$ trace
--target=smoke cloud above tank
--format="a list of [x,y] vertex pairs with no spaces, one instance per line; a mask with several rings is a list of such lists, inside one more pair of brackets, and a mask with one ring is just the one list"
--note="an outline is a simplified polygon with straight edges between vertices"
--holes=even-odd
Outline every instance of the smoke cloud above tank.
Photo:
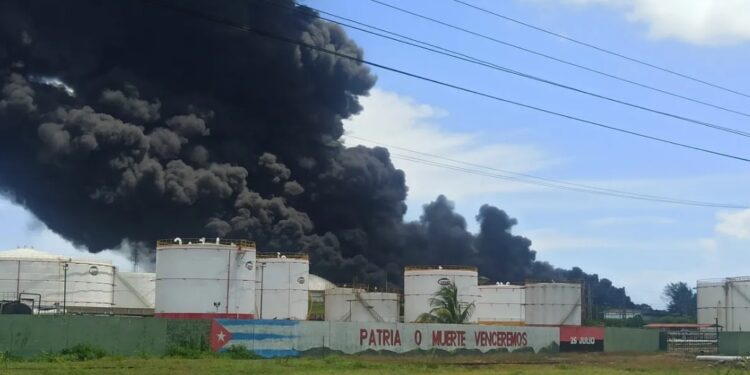
[[[579,270],[563,271],[537,261],[530,240],[511,233],[516,221],[500,209],[485,204],[476,216],[481,232],[473,234],[445,196],[425,205],[422,217],[416,222],[404,222],[408,189],[403,172],[393,166],[387,149],[342,146],[343,120],[362,110],[357,97],[366,95],[377,79],[365,65],[323,53],[266,39],[140,2],[77,0],[73,1],[9,0],[0,3],[0,193],[29,209],[47,226],[75,244],[94,252],[110,248],[132,248],[142,255],[157,238],[214,236],[251,238],[265,251],[309,251],[314,272],[338,282],[400,283],[404,264],[479,264],[481,274],[496,280],[520,281],[527,278],[587,278],[599,285],[600,280]],[[180,5],[349,55],[362,56],[364,52],[339,27],[295,11],[253,0],[208,1],[179,1]],[[606,290],[625,298],[624,290],[610,286]],[[276,0],[290,7],[293,1]]]

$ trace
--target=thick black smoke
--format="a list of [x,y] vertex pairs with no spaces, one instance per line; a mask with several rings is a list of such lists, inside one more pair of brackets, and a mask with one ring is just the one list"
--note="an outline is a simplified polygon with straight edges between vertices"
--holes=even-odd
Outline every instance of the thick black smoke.
[[[78,0],[74,1],[9,0],[0,3],[0,191],[29,209],[51,229],[93,252],[111,248],[150,249],[156,238],[218,236],[252,238],[262,250],[310,251],[314,271],[336,281],[399,282],[404,264],[478,264],[482,273],[492,279],[518,281],[531,277],[587,278],[580,270],[562,271],[536,261],[530,240],[510,233],[516,221],[494,206],[483,206],[477,217],[482,229],[477,236],[467,231],[465,222],[444,196],[427,205],[418,222],[403,222],[407,192],[403,172],[394,168],[386,148],[344,147],[340,141],[343,131],[342,120],[362,110],[357,97],[366,95],[376,80],[366,66],[328,54],[270,40],[137,1]],[[337,52],[361,57],[363,53],[340,28],[295,11],[250,0],[192,1],[174,3]],[[294,4],[288,0],[277,0],[287,7]]]

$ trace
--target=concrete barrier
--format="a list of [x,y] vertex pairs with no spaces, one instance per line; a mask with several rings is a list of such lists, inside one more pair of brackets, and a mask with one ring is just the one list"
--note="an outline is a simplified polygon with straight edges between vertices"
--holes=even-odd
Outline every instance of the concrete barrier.
[[720,332],[718,337],[719,345],[719,353],[723,355],[735,355],[746,356],[750,355],[750,332]]
[[0,315],[0,352],[6,352],[13,356],[30,357],[46,352],[55,353],[78,344],[88,344],[102,349],[111,354],[124,355],[135,355],[145,353],[152,355],[163,355],[166,349],[166,321],[158,319],[97,316],[42,316],[20,315]]
[[605,338],[604,343],[604,352],[655,352],[660,350],[660,335],[659,331],[655,330],[635,328],[615,327],[606,327],[604,333]]
[[492,351],[557,351],[559,347],[559,329],[555,327],[532,327],[396,323],[313,322],[309,321],[253,320],[239,320],[217,319],[212,324],[210,341],[213,351],[222,351],[234,345],[240,345],[264,357],[274,357],[297,356],[309,351],[324,349],[350,354],[368,351],[385,351],[397,353],[406,353],[420,350],[473,351],[480,353]]

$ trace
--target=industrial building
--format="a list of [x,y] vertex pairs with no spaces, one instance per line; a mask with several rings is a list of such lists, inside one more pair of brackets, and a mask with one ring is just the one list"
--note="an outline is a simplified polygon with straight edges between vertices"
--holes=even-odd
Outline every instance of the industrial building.
[[33,313],[56,313],[65,311],[70,313],[156,316],[175,319],[212,318],[283,320],[323,319],[334,322],[389,323],[417,321],[420,315],[431,312],[430,301],[441,287],[455,282],[459,300],[463,305],[474,304],[475,309],[468,323],[511,326],[531,325],[542,326],[581,325],[581,285],[572,283],[531,283],[520,285],[501,282],[479,286],[478,268],[470,266],[408,266],[404,271],[404,292],[361,285],[338,286],[318,276],[310,274],[310,259],[303,253],[257,252],[255,244],[247,240],[173,238],[156,242],[156,273],[120,272],[109,262],[63,257],[28,248],[0,252],[0,301],[20,303],[30,306]]

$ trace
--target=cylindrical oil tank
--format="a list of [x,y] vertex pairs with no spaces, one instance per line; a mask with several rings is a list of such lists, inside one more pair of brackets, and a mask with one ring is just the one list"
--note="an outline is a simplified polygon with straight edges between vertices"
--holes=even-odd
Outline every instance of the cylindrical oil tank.
[[730,320],[730,310],[727,304],[729,283],[727,279],[714,279],[712,280],[699,280],[697,283],[697,322],[700,324],[715,324],[717,323],[725,329],[729,330],[728,320]]
[[255,317],[255,299],[256,251],[254,243],[246,240],[206,239],[186,239],[176,238],[172,240],[161,240],[157,242],[155,316],[171,318],[223,318],[250,319]]
[[475,315],[480,324],[522,325],[525,320],[525,312],[524,308],[525,300],[525,290],[523,285],[516,285],[499,283],[492,285],[479,285],[480,298],[476,305]]
[[[430,300],[441,287],[454,282],[457,287],[459,302],[463,304],[475,303],[475,308],[479,299],[478,274],[476,267],[464,266],[409,266],[405,268],[404,279],[404,322],[415,322],[421,314],[431,311]],[[469,322],[477,322],[476,310],[470,317]]]
[[374,291],[368,291],[362,288],[354,288],[338,287],[325,290],[325,320],[330,321],[369,322],[399,322],[399,294]]
[[728,296],[727,304],[729,307],[729,319],[727,320],[725,330],[730,331],[750,331],[750,277],[734,277],[729,279],[727,284]]
[[37,309],[44,310],[61,309],[64,305],[70,310],[110,308],[113,302],[114,266],[109,262],[64,257],[29,248],[18,249],[0,252],[0,300],[28,300]]
[[260,319],[280,319],[305,320],[308,312],[308,306],[309,260],[307,254],[295,253],[284,254],[280,253],[257,253],[256,280],[256,310]]
[[525,324],[530,325],[549,325],[553,326],[566,325],[581,325],[581,284],[575,283],[530,283],[525,285]]
[[155,301],[155,285],[156,273],[128,272],[116,272],[114,292],[114,307],[117,309],[154,309]]
[[714,324],[718,322],[722,330],[735,332],[742,331],[750,331],[750,277],[732,277],[723,279],[701,280],[697,282],[697,307],[698,323],[705,324]]

